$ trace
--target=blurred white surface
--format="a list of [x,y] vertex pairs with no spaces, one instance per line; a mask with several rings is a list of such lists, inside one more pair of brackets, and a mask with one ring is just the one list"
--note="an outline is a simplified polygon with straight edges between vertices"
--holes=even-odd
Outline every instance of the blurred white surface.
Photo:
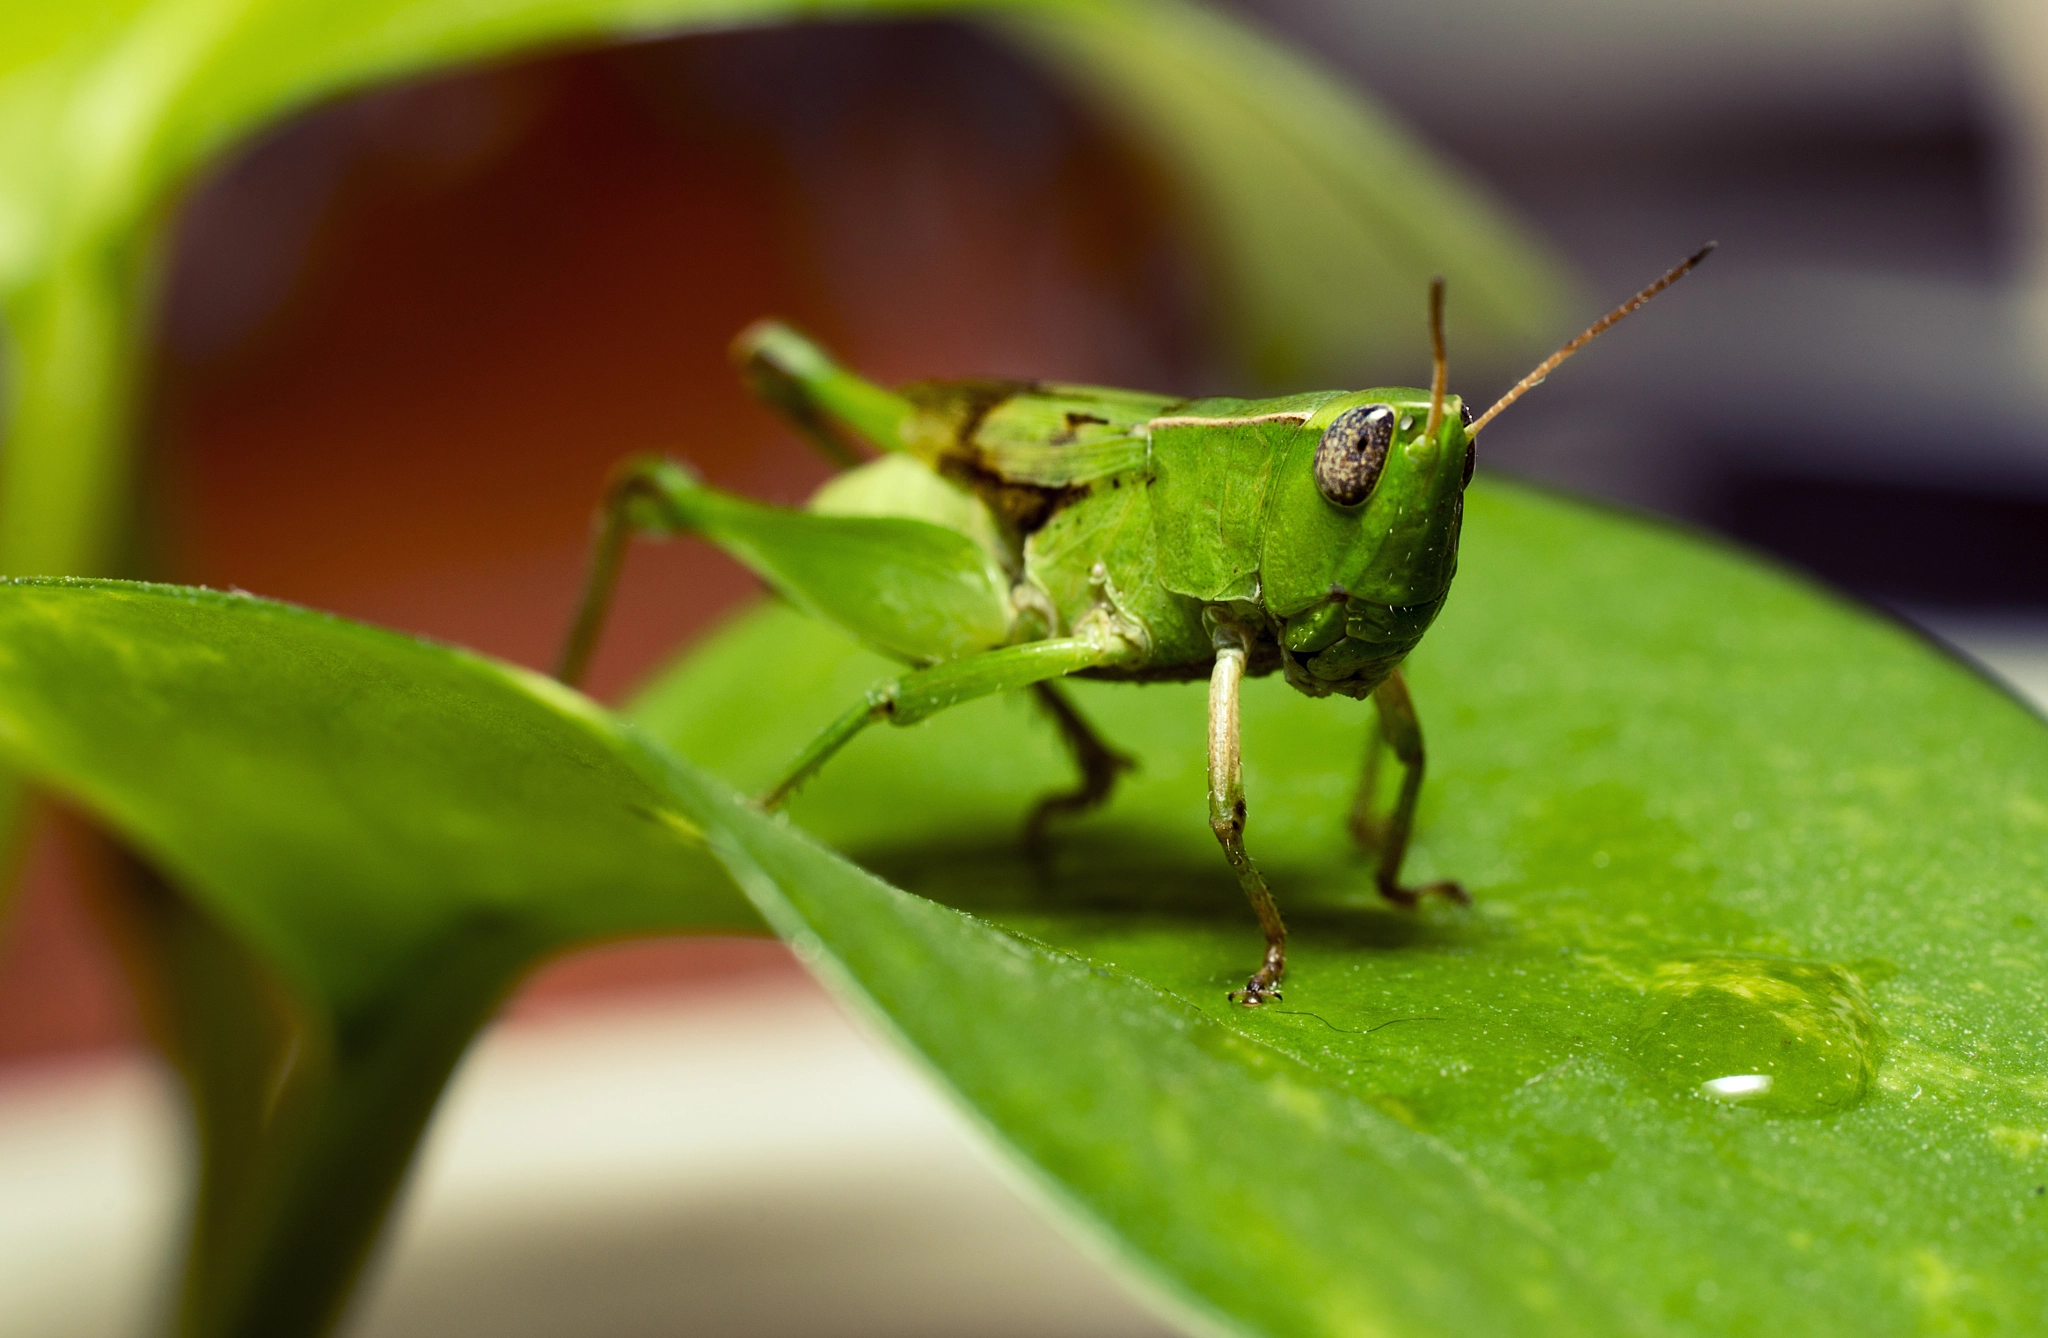
[[[752,1335],[1167,1335],[1173,1332],[1017,1194],[961,1117],[901,1060],[870,1043],[820,993],[776,987],[722,997],[621,1001],[494,1029],[464,1064],[430,1134],[419,1174],[386,1257],[344,1332],[351,1338],[442,1336],[621,1338],[710,1332]],[[0,1085],[0,1325],[7,1338],[124,1338],[150,1332],[180,1199],[182,1141],[172,1087],[148,1061],[128,1058],[17,1075]]]
[[0,1085],[0,1331],[12,1338],[104,1338],[143,1333],[160,1295],[182,1187],[183,1140],[172,1085],[159,1067],[140,1057],[115,1060],[82,1060],[15,1070]]
[[1934,617],[1920,619],[1939,636],[1971,657],[2044,713],[2048,713],[2048,632],[2038,622],[2015,620],[1968,620]]

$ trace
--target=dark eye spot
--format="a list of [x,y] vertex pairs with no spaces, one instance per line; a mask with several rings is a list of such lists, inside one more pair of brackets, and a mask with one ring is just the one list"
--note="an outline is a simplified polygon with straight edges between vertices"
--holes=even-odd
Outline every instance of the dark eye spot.
[[1380,476],[1395,429],[1396,416],[1391,406],[1380,404],[1355,407],[1339,415],[1324,432],[1316,452],[1313,471],[1318,489],[1329,501],[1341,506],[1354,506],[1366,500]]
[[1459,412],[1462,425],[1469,428],[1474,420],[1475,415],[1470,404],[1461,402]]

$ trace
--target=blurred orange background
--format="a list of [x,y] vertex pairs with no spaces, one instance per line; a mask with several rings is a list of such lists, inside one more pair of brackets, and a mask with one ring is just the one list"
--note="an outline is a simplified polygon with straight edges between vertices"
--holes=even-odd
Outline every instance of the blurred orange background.
[[[298,117],[222,165],[188,194],[164,270],[165,298],[153,356],[139,569],[161,579],[243,589],[470,646],[538,669],[547,666],[572,605],[593,505],[609,467],[624,454],[655,449],[688,457],[716,484],[775,501],[801,502],[828,467],[743,393],[727,362],[727,341],[761,315],[786,316],[883,381],[985,372],[1176,387],[1201,374],[1196,271],[1150,170],[1009,53],[962,27],[937,24],[730,35],[552,56],[360,95]],[[95,930],[83,824],[45,815],[29,848],[23,894],[0,947],[0,1062],[140,1041],[115,961]],[[739,567],[693,542],[636,551],[590,683],[609,700],[758,589]],[[544,968],[517,1007],[605,987],[703,988],[797,967],[773,942],[708,940],[611,945]]]

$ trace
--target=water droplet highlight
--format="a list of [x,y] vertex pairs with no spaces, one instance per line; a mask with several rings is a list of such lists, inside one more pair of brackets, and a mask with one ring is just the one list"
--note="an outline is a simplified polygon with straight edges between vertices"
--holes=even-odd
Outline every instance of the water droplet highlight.
[[1782,1116],[1819,1116],[1850,1109],[1868,1096],[1880,1057],[1879,1030],[1860,981],[1846,969],[1832,964],[1763,957],[1713,956],[1663,964],[1653,977],[1627,1050],[1675,1096],[1707,1099]]
[[1767,1074],[1745,1074],[1726,1076],[1708,1080],[1700,1085],[1700,1094],[1722,1100],[1740,1100],[1751,1097],[1765,1095],[1771,1091],[1774,1081],[1772,1076]]

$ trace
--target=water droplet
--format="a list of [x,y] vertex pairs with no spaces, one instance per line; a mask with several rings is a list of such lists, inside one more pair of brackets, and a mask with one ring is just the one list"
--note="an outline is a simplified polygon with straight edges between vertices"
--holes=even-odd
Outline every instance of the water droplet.
[[1654,976],[1628,1048],[1635,1058],[1679,1096],[1702,1097],[1779,1115],[1818,1116],[1852,1108],[1869,1093],[1880,1056],[1877,1026],[1860,981],[1847,970],[1831,964],[1762,957],[1715,956],[1663,964]]

